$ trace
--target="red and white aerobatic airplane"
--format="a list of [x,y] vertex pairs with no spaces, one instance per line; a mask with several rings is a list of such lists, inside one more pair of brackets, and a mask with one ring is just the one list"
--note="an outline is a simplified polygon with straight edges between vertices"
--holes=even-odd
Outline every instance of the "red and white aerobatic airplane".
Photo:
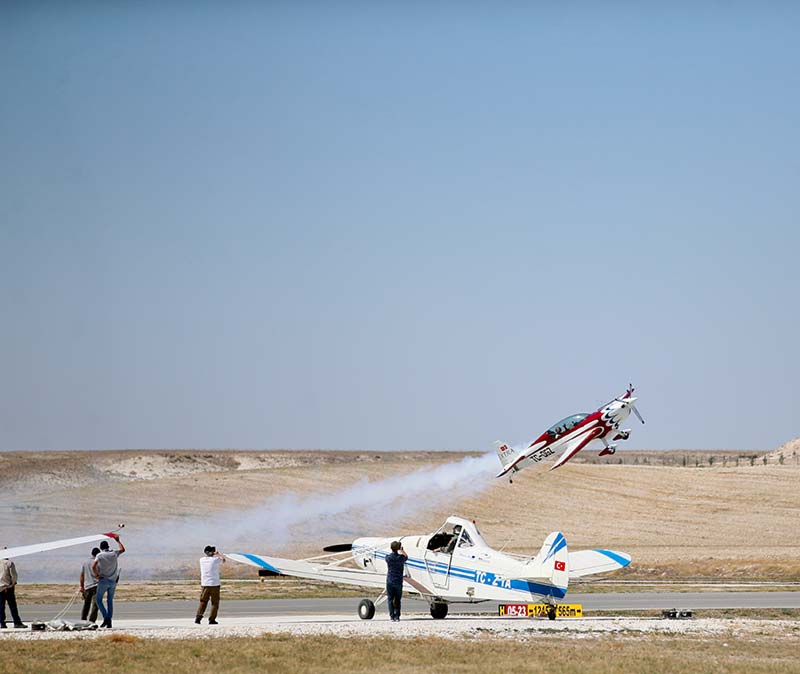
[[595,440],[600,440],[605,446],[599,456],[614,454],[617,445],[608,444],[607,437],[611,435],[612,441],[627,440],[632,429],[619,429],[632,411],[644,425],[644,421],[634,404],[637,398],[633,396],[634,387],[630,385],[625,394],[607,403],[591,414],[585,413],[575,414],[558,421],[524,449],[513,448],[504,443],[498,443],[497,450],[503,469],[496,477],[509,476],[509,482],[513,474],[526,467],[538,464],[562,451],[560,456],[549,470],[557,468],[565,463]]

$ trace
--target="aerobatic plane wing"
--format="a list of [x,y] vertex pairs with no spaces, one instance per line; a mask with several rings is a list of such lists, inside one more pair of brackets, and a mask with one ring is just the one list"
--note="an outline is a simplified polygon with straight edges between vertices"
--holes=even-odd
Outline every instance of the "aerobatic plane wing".
[[603,434],[603,428],[599,426],[590,427],[585,433],[579,435],[573,440],[567,446],[563,453],[549,470],[554,470],[568,461],[576,454],[593,440]]
[[625,553],[600,549],[586,550],[569,553],[569,577],[573,578],[607,572],[619,569],[629,565],[631,561],[631,556]]
[[116,535],[104,533],[54,541],[11,548],[0,549],[0,559],[8,559],[66,547],[95,542],[103,539],[114,540]]

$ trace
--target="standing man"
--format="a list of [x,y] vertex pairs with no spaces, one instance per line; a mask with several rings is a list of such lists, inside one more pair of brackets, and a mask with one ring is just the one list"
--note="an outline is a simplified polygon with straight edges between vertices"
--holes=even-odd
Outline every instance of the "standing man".
[[[95,599],[103,618],[100,628],[112,629],[113,599],[119,577],[118,557],[125,552],[125,548],[117,534],[108,534],[113,537],[119,546],[118,550],[110,550],[108,540],[103,540],[100,544],[100,551],[95,558],[91,568],[94,575],[98,580]],[[107,609],[103,604],[103,598],[107,593]]]
[[201,578],[201,593],[199,605],[195,620],[195,624],[200,624],[210,598],[212,607],[207,624],[214,625],[218,624],[216,620],[220,601],[220,565],[225,562],[225,556],[215,550],[214,546],[209,545],[204,548],[204,557],[199,559]]
[[95,623],[97,618],[98,608],[95,598],[97,589],[97,580],[92,570],[92,566],[96,557],[101,551],[96,547],[91,550],[91,557],[84,562],[81,569],[80,578],[80,589],[84,602],[81,614],[81,619],[85,621],[87,617],[90,622]]
[[400,620],[402,592],[405,566],[408,557],[402,547],[400,541],[393,541],[390,546],[392,551],[385,559],[387,566],[386,593],[387,593],[389,612],[391,621],[395,622]]
[[2,559],[0,562],[0,628],[6,628],[6,602],[8,604],[15,629],[28,627],[21,621],[18,610],[15,593],[15,586],[17,583],[17,573],[14,563],[9,559]]

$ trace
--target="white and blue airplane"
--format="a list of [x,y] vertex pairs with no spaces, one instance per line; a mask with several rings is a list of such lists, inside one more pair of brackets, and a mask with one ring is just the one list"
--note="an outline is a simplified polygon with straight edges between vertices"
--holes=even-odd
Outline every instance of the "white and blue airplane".
[[570,579],[617,570],[630,564],[631,557],[625,553],[600,549],[569,552],[566,539],[561,532],[551,532],[536,556],[522,556],[494,550],[486,542],[473,521],[452,516],[433,534],[378,538],[358,538],[350,544],[333,545],[323,549],[330,554],[303,560],[284,559],[245,553],[226,553],[227,557],[235,561],[257,567],[261,576],[283,575],[353,585],[381,590],[377,600],[363,599],[358,606],[359,618],[370,619],[375,615],[375,606],[387,601],[385,590],[387,566],[385,560],[393,540],[399,540],[407,556],[404,591],[428,600],[432,618],[441,619],[447,615],[450,604],[492,601],[507,603],[543,602],[552,606],[547,616],[554,620],[556,602],[565,598]]

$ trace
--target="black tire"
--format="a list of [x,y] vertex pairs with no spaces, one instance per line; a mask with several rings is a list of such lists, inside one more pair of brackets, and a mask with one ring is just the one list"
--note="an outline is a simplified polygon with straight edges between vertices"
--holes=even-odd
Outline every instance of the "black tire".
[[547,612],[547,616],[549,620],[555,620],[556,618],[556,607],[554,606],[549,606]]
[[430,610],[431,616],[435,619],[443,619],[447,616],[449,608],[447,603],[439,602],[435,602],[430,605]]
[[367,599],[363,599],[358,606],[358,613],[359,617],[363,620],[369,620],[373,618],[375,613],[375,605],[371,600]]

